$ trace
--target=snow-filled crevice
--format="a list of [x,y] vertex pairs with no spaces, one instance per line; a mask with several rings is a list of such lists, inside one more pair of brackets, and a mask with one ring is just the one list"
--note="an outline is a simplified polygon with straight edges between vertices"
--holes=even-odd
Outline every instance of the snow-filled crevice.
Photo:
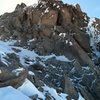
[[100,31],[98,31],[96,27],[98,25],[95,24],[96,20],[95,18],[91,18],[88,24],[87,31],[88,35],[89,33],[90,39],[90,45],[95,53],[96,53],[96,55],[100,56],[100,54],[97,50],[98,46],[97,48],[97,45],[100,41]]

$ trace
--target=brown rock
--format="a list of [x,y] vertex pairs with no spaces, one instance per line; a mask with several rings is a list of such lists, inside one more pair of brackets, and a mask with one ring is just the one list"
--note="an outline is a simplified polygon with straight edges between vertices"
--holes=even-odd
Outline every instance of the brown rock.
[[74,87],[74,86],[72,82],[66,73],[65,73],[64,77],[65,81],[65,91],[64,89],[65,93],[67,93],[68,94],[67,99],[69,100],[73,99],[77,100],[78,98],[78,94]]
[[43,41],[43,45],[45,52],[50,53],[52,52],[54,48],[54,44],[53,41],[47,38],[46,37]]
[[48,10],[48,12],[43,15],[41,19],[41,23],[42,25],[51,26],[51,27],[55,26],[57,21],[58,13],[56,10]]
[[60,21],[63,21],[61,23],[64,25],[68,25],[66,24],[71,23],[71,13],[70,13],[68,8],[66,6],[64,7],[59,11],[61,11],[59,17],[62,17],[58,19],[60,19]]
[[88,34],[82,32],[80,33],[74,34],[74,38],[79,45],[87,52],[89,52],[87,53],[91,52],[90,43],[90,39]]
[[30,7],[31,8],[27,8],[25,13],[24,15],[24,17],[25,15],[27,20],[28,26],[35,24],[39,24],[41,17],[42,11],[40,10],[38,10],[34,8]]
[[17,72],[17,70],[14,72],[13,72],[6,68],[2,67],[0,69],[1,70],[0,77],[0,87],[11,86],[17,87],[21,85],[27,76],[27,71],[28,70],[24,69],[20,72]]
[[43,34],[47,37],[51,37],[53,33],[52,29],[49,27],[48,28],[46,27],[41,30],[42,32],[39,34]]

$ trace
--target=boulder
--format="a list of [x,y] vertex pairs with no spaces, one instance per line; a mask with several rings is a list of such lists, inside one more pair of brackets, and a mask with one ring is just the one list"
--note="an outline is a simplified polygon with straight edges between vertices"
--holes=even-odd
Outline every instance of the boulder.
[[42,28],[42,29],[40,33],[40,34],[44,34],[45,36],[50,38],[52,36],[53,32],[51,28],[49,27],[46,27]]
[[82,32],[80,33],[74,34],[74,38],[79,45],[85,50],[83,51],[89,52],[87,53],[91,52],[90,43],[90,39],[88,34]]
[[72,82],[66,73],[65,73],[64,77],[65,81],[65,86],[64,90],[67,95],[68,93],[67,99],[69,100],[73,99],[77,100],[79,96],[76,90],[75,89],[75,88]]
[[[77,59],[81,65],[82,66],[87,66],[87,65],[91,67],[93,70],[95,67],[95,65],[88,55],[80,46],[73,38],[73,45],[69,47],[71,48],[69,48],[71,53],[72,53],[76,60]],[[86,58],[87,58],[87,59],[86,60]]]
[[[9,60],[7,61],[11,63],[7,65],[12,69],[15,69],[19,67],[20,66],[22,65],[19,63],[21,61],[19,59],[15,53],[10,53],[12,54],[7,54],[8,57],[5,59]],[[18,51],[17,49],[13,49],[16,53],[17,51],[20,52],[20,50]]]
[[1,67],[0,70],[1,74],[0,72],[0,87],[10,86],[17,87],[21,85],[27,76],[27,70],[22,68],[16,69],[11,71],[10,69],[3,67]]
[[53,53],[52,52],[54,48],[54,45],[53,41],[47,38],[46,37],[43,41],[43,44],[42,42],[45,52],[49,53]]

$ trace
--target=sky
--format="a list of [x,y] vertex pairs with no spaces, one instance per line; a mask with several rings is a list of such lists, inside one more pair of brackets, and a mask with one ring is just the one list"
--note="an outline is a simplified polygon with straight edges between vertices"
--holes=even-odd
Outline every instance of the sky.
[[[100,18],[100,0],[63,0],[65,4],[66,3],[73,4],[79,3],[81,7],[82,11],[86,12],[88,15],[88,16],[93,17],[95,17]],[[34,4],[35,2],[36,4],[38,0],[0,0],[0,15],[6,12],[10,12],[14,11],[15,8],[17,4],[20,4],[22,2],[26,3],[26,5],[29,5],[27,6]]]
[[86,12],[90,17],[95,17],[100,18],[100,0],[62,0],[65,2],[70,4],[74,4],[79,3],[81,7],[82,11]]

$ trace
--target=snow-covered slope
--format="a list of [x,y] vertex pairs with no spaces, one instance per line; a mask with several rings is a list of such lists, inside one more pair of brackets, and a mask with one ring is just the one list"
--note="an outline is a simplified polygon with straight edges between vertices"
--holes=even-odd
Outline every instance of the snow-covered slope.
[[[21,64],[25,67],[27,67],[35,63],[37,58],[43,59],[41,60],[44,61],[45,61],[51,58],[54,58],[58,60],[58,61],[71,62],[70,60],[63,55],[61,56],[56,56],[55,54],[44,56],[40,56],[33,51],[31,51],[27,49],[21,48],[23,47],[14,46],[14,43],[15,45],[17,41],[15,40],[8,40],[10,41],[5,42],[7,41],[0,41],[0,51],[1,61],[6,64],[7,64],[7,62],[5,58],[7,55],[7,54],[11,54],[14,53],[19,57],[20,61]],[[18,52],[16,52],[15,49],[18,50],[20,51]],[[27,64],[25,60],[28,59]]]
[[[0,97],[1,99],[0,100],[33,100],[28,97],[30,97],[36,95],[38,95],[38,98],[40,98],[43,100],[47,100],[45,98],[45,94],[48,93],[51,95],[52,99],[53,100],[68,100],[66,99],[67,95],[68,94],[60,93],[62,94],[58,94],[54,88],[51,88],[45,85],[43,88],[43,93],[38,90],[34,85],[35,84],[33,84],[27,79],[26,79],[22,86],[21,86],[17,89],[14,88],[10,86],[6,87],[0,88]],[[79,94],[79,99],[77,100],[84,100],[86,99],[82,99],[84,98]],[[38,100],[40,99],[36,99]]]
[[[1,99],[0,100],[18,100],[19,97],[19,100],[32,100],[27,97],[30,97],[36,95],[38,95],[38,98],[43,98],[41,99],[45,100],[45,96],[48,92],[49,93],[52,99],[53,100],[53,97],[56,100],[66,100],[66,97],[69,95],[62,93],[57,93],[55,89],[46,85],[41,88],[43,88],[43,92],[40,92],[34,85],[34,84],[27,79],[26,79],[22,86],[20,86],[17,90],[11,87],[8,87],[0,88],[0,98],[3,98]],[[58,60],[59,61],[68,62],[72,62],[69,59],[62,55],[63,56],[57,56],[53,54],[51,55],[44,56],[40,56],[33,51],[31,51],[27,49],[23,49],[22,47],[14,46],[15,43],[16,45],[16,41],[12,40],[8,41],[0,41],[0,50],[1,62],[2,62],[8,66],[10,62],[9,62],[5,59],[7,56],[7,54],[11,54],[14,53],[19,57],[20,61],[21,64],[25,67],[27,67],[36,62],[37,57],[41,59],[43,60],[41,61],[47,61],[49,59],[54,58]],[[28,58],[28,60],[27,65],[25,59]],[[16,52],[15,49],[19,50],[19,52]],[[34,75],[33,74],[31,71],[32,74],[30,74],[30,71],[29,72],[30,75]],[[41,64],[44,66],[44,65],[42,62]],[[82,97],[79,97],[79,100],[81,100],[80,98]]]

